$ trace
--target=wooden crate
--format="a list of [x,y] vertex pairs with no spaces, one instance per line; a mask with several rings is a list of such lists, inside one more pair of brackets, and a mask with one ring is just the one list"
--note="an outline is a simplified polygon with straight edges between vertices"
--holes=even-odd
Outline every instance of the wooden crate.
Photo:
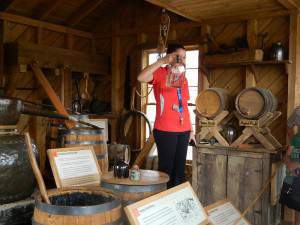
[[[193,179],[192,181],[193,187],[201,203],[205,206],[209,205],[226,198],[229,198],[235,206],[242,211],[246,209],[255,198],[257,194],[271,175],[270,165],[273,157],[270,153],[264,152],[259,152],[239,151],[229,147],[214,147],[203,145],[193,149]],[[254,207],[245,217],[254,225],[272,225],[279,224],[275,221],[280,221],[280,210],[278,210],[278,202],[275,206],[271,206],[270,197],[270,187],[263,195]]]

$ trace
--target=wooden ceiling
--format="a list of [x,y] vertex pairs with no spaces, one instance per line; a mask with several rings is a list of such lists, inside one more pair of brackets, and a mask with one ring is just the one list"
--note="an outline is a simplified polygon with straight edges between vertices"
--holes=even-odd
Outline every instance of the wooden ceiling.
[[226,22],[226,18],[230,19],[234,17],[238,18],[249,17],[253,16],[254,17],[261,15],[272,14],[272,13],[280,15],[281,14],[288,13],[293,10],[298,10],[300,4],[300,0],[146,0],[146,1],[161,7],[163,7],[180,15],[190,19],[194,21],[201,22],[207,21],[207,23],[213,22],[218,20]]
[[106,16],[111,14],[118,0],[0,0],[0,11],[13,14],[27,17],[37,19],[48,22],[66,26],[81,30],[88,31],[93,31],[98,24],[99,20],[103,21]]
[[154,5],[167,9],[176,14],[196,22],[216,23],[223,22],[230,22],[230,20],[239,20],[271,15],[273,16],[289,14],[292,11],[298,10],[300,4],[300,0],[133,0],[68,0],[0,0],[0,12],[23,16],[80,30],[91,32],[96,32],[101,28],[111,26],[113,19],[114,12],[121,3],[125,4],[141,2],[148,2]]

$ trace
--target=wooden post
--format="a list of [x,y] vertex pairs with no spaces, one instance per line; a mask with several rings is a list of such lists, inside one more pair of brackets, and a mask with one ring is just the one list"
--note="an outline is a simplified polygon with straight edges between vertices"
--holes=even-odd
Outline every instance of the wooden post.
[[288,80],[288,103],[287,110],[288,116],[292,113],[295,107],[300,105],[300,15],[297,13],[293,13],[290,17],[290,21],[289,54],[289,58],[292,62],[289,69]]
[[4,21],[0,21],[0,86],[3,86],[4,76]]
[[65,36],[65,39],[66,45],[69,50],[73,50],[73,42],[74,38],[73,40],[73,35],[69,33],[68,32]]
[[39,27],[37,29],[37,44],[41,44],[43,37],[43,28]]
[[[112,39],[112,69],[111,67],[112,75],[112,93],[111,97],[112,97],[111,101],[112,105],[112,112],[115,114],[120,114],[123,108],[123,86],[121,76],[121,41],[119,36],[113,36]],[[119,21],[117,16],[116,15],[113,25],[113,31],[116,35],[117,34],[119,30]]]
[[61,101],[65,108],[70,108],[72,104],[72,75],[71,71],[69,67],[63,66],[64,67],[60,68],[61,82]]
[[[200,67],[199,76],[199,91],[205,90],[205,89],[209,88],[208,72],[204,66],[204,64],[203,60],[205,60],[204,58],[204,54],[208,52],[208,44],[202,44],[204,45],[200,45],[199,54],[199,69]],[[201,29],[201,36],[203,37],[210,34],[211,32],[211,28],[209,25],[205,24],[204,23]]]
[[[56,109],[58,113],[59,113],[65,116],[69,116],[68,112],[66,110],[51,85],[42,71],[37,64],[38,63],[33,62],[31,65],[31,66],[33,73],[43,88],[47,94],[52,103]],[[74,123],[70,121],[66,121],[66,124],[68,128],[72,128],[74,125]]]
[[[254,20],[248,20],[247,23],[247,40],[250,51],[256,49],[257,45],[257,20],[253,19]],[[245,87],[247,88],[251,87],[255,87],[256,85],[255,72],[255,68],[251,67],[251,65],[245,67]]]

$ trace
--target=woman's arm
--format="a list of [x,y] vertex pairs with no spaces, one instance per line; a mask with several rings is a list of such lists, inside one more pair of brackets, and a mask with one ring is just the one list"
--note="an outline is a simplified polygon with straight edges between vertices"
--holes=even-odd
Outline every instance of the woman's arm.
[[292,153],[293,148],[290,146],[288,146],[288,150],[287,150],[285,155],[284,156],[283,161],[289,170],[292,171],[300,167],[300,163],[294,162],[292,162],[290,157]]
[[153,73],[160,67],[164,64],[169,64],[175,60],[176,54],[172,53],[173,54],[169,54],[162,58],[161,58],[154,63],[148,66],[142,70],[140,74],[139,74],[137,79],[138,79],[139,82],[149,82],[153,80]]

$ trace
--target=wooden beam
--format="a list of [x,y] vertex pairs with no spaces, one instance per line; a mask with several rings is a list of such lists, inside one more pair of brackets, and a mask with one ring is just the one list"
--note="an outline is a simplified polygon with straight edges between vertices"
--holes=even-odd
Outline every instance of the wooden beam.
[[14,1],[15,0],[4,0],[0,1],[0,10],[1,12],[6,11],[9,7]]
[[288,10],[293,11],[297,11],[299,7],[295,1],[293,0],[277,0],[282,6]]
[[[121,41],[120,37],[116,36],[112,38],[112,61],[111,65],[112,79],[111,83],[112,85],[111,89],[112,93],[111,94],[111,98],[112,112],[117,115],[121,114],[121,112],[123,108],[124,101],[123,94],[123,87],[121,73]],[[113,22],[113,32],[118,33],[119,27],[119,18],[115,15]]]
[[63,105],[67,108],[71,108],[72,102],[72,73],[69,67],[66,67],[64,66],[60,68],[61,82],[61,100]]
[[[97,33],[95,34],[95,38],[99,39],[110,38],[113,36],[121,36],[134,35],[142,33],[158,33],[159,31],[159,26],[158,24],[156,25],[142,26],[134,28],[122,29],[119,30],[118,33],[108,34]],[[170,24],[170,31],[182,30],[186,29],[197,28],[201,27],[201,25],[200,23],[190,22],[180,22],[178,23]]]
[[204,20],[203,22],[209,24],[209,25],[220,24],[224,24],[236,22],[249,20],[252,19],[259,19],[276,17],[289,15],[290,13],[290,11],[286,10],[270,10],[272,11],[268,11],[255,13],[242,14],[231,16],[222,17]]
[[256,49],[257,47],[257,37],[258,33],[257,28],[257,20],[253,19],[252,20],[248,20],[247,23],[247,39],[248,45],[250,49]]
[[73,26],[79,23],[85,18],[100,5],[103,1],[104,0],[88,0],[82,4],[77,11],[74,12],[67,20],[65,24],[68,26]]
[[295,107],[300,105],[300,15],[297,13],[290,15],[290,27],[289,48],[289,59],[292,60],[292,64],[289,66],[288,83],[288,106],[287,104],[288,117],[292,113]]
[[[54,106],[58,113],[65,116],[69,116],[68,112],[67,112],[56,93],[49,82],[44,74],[36,62],[32,62],[31,65],[31,66],[33,73],[41,85]],[[73,127],[74,123],[70,121],[66,121],[66,124],[68,128],[69,128]]]
[[56,1],[51,1],[48,7],[43,10],[39,10],[39,6],[35,11],[39,12],[34,16],[34,17],[40,20],[42,20],[46,18],[48,16],[63,3],[63,0],[54,0]]
[[162,8],[164,8],[174,13],[184,17],[193,21],[201,23],[203,21],[199,18],[197,18],[192,16],[188,14],[182,10],[170,5],[171,4],[166,3],[162,0],[145,0],[148,2],[158,6]]
[[0,20],[3,20],[12,22],[26,25],[34,27],[51,30],[54,31],[61,33],[69,33],[78,36],[90,39],[94,38],[92,33],[79,30],[66,27],[66,26],[59,25],[38,20],[22,16],[2,12],[1,14],[0,12]]
[[12,66],[22,64],[30,64],[32,60],[38,61],[40,66],[46,68],[58,68],[64,65],[69,65],[72,69],[72,71],[81,72],[89,72],[95,74],[100,74],[105,75],[109,73],[109,56],[88,54],[76,51],[71,50],[52,47],[25,42],[17,42],[15,43],[10,43],[5,45],[6,51],[5,59],[8,66]]

